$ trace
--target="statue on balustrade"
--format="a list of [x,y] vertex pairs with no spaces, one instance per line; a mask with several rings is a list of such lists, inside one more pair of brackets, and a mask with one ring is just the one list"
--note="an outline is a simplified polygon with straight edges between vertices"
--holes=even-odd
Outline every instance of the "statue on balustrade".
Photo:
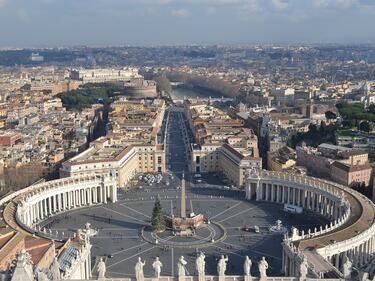
[[185,281],[186,272],[186,268],[185,267],[187,263],[183,256],[182,255],[179,259],[178,264],[178,280],[181,281]]
[[52,279],[53,281],[60,280],[61,276],[60,269],[60,265],[58,260],[56,256],[55,255],[53,262],[51,266]]
[[49,281],[48,277],[47,277],[46,273],[42,272],[43,271],[38,271],[37,274],[37,281]]
[[[246,255],[243,267],[245,277],[251,277],[251,271],[252,263],[251,259],[247,256]],[[249,278],[246,279],[249,280]]]
[[152,265],[153,268],[155,273],[155,277],[160,278],[161,270],[163,266],[162,262],[159,259],[159,257],[156,257],[156,258]]
[[265,258],[266,257],[262,257],[262,258],[258,263],[259,272],[260,276],[260,281],[264,281],[267,280],[267,271],[269,267],[268,263]]
[[352,263],[346,254],[344,256],[344,262],[342,266],[342,271],[343,275],[346,280],[350,280],[351,278],[352,267]]
[[205,281],[205,255],[201,252],[199,256],[197,257],[196,262],[196,269],[198,273],[198,280],[201,281]]
[[97,268],[98,276],[98,280],[105,279],[106,267],[106,265],[103,259],[104,258],[101,258],[98,264]]
[[307,260],[305,256],[303,256],[303,259],[301,265],[300,263],[299,274],[299,281],[305,281],[307,277],[308,271],[308,264]]
[[144,281],[144,269],[143,269],[145,265],[145,261],[142,262],[141,257],[138,257],[138,261],[135,266],[135,272],[136,280],[139,281]]
[[221,257],[219,261],[217,267],[217,271],[219,276],[220,277],[218,278],[223,277],[225,276],[226,268],[227,268],[228,256],[221,255]]

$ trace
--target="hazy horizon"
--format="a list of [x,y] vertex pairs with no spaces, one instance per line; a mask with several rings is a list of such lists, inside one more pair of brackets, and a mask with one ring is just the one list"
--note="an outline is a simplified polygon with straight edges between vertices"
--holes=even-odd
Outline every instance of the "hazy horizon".
[[115,46],[146,46],[219,45],[238,45],[275,44],[283,45],[304,44],[308,45],[331,44],[375,44],[375,34],[372,29],[375,24],[375,1],[371,0],[59,0],[0,0],[0,47],[27,48],[43,48],[63,46],[67,47],[82,46],[96,47]]

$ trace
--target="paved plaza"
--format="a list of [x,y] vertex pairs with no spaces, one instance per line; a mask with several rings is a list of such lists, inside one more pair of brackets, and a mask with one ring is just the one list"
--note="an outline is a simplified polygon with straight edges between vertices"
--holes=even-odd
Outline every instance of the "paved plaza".
[[[155,188],[133,190],[120,194],[121,200],[114,204],[103,205],[77,210],[55,217],[51,220],[46,221],[44,225],[53,230],[63,230],[67,232],[72,232],[81,227],[87,222],[91,222],[93,228],[97,229],[98,233],[92,240],[93,245],[92,256],[107,256],[107,268],[109,277],[124,277],[133,276],[136,259],[140,256],[146,260],[145,275],[151,277],[153,273],[151,265],[154,257],[159,256],[164,265],[162,271],[164,275],[174,275],[178,257],[183,255],[188,262],[187,269],[190,274],[195,274],[195,258],[197,252],[203,251],[206,255],[207,269],[207,274],[216,274],[216,264],[219,256],[226,253],[229,257],[227,274],[242,274],[243,259],[248,254],[253,261],[259,260],[262,256],[266,257],[270,265],[270,275],[279,275],[281,268],[281,246],[282,234],[269,232],[268,228],[279,218],[286,227],[294,226],[304,230],[326,223],[325,219],[312,214],[294,215],[284,213],[282,205],[243,200],[244,194],[239,191],[232,191],[202,188],[189,188],[187,195],[188,212],[201,213],[208,219],[223,226],[226,233],[225,239],[208,247],[189,248],[176,246],[172,243],[167,246],[150,243],[141,238],[140,232],[142,228],[149,225],[155,196],[160,196],[164,211],[167,215],[179,213],[180,191],[174,188]],[[258,225],[261,233],[243,231],[245,225],[251,226]],[[253,266],[253,273],[256,274],[257,266]],[[172,235],[169,239],[176,239]],[[195,236],[195,240],[200,238]],[[185,240],[190,238],[180,238]]]
[[[153,277],[152,261],[158,255],[163,264],[162,275],[176,275],[175,271],[178,258],[183,255],[187,261],[188,274],[195,274],[195,260],[198,252],[203,251],[206,256],[206,268],[207,274],[217,275],[216,266],[221,253],[229,256],[227,274],[242,274],[244,257],[248,255],[253,261],[253,274],[257,274],[256,262],[264,255],[270,264],[269,275],[279,275],[281,270],[281,242],[284,234],[269,231],[269,226],[274,225],[277,220],[281,220],[286,227],[294,226],[305,230],[326,224],[327,220],[312,214],[294,215],[284,213],[282,205],[244,200],[244,191],[225,190],[219,175],[203,175],[200,184],[194,184],[193,176],[186,172],[187,186],[187,205],[188,213],[203,214],[206,220],[213,221],[210,225],[206,224],[196,232],[195,237],[174,237],[170,232],[159,236],[160,243],[155,244],[155,235],[141,235],[142,230],[149,226],[156,195],[160,198],[165,214],[169,216],[180,213],[180,201],[181,171],[187,172],[188,154],[187,148],[192,137],[180,108],[172,107],[164,121],[167,159],[169,174],[164,176],[160,183],[147,183],[137,175],[129,191],[119,190],[118,195],[119,200],[116,204],[111,203],[73,211],[53,218],[42,223],[47,229],[60,230],[71,234],[77,229],[83,227],[85,223],[90,222],[93,228],[98,229],[98,234],[92,238],[92,257],[107,256],[107,276],[112,277],[125,277],[134,276],[134,266],[139,256],[146,260],[145,277]],[[252,230],[255,225],[261,230],[258,234]],[[244,231],[244,226],[249,227],[250,231]]]

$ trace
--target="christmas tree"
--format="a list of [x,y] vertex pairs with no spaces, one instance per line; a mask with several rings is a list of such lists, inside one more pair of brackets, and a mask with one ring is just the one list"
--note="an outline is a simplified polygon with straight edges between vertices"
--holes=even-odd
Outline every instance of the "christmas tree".
[[152,228],[153,231],[156,232],[160,233],[165,231],[166,229],[166,225],[163,212],[162,206],[159,198],[157,197],[155,201],[155,204],[153,210],[151,222]]

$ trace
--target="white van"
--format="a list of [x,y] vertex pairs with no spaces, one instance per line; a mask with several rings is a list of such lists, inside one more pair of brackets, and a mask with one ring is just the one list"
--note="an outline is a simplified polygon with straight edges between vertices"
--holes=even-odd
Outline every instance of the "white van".
[[303,208],[302,207],[288,204],[284,204],[284,211],[287,212],[291,213],[300,214],[303,212]]

